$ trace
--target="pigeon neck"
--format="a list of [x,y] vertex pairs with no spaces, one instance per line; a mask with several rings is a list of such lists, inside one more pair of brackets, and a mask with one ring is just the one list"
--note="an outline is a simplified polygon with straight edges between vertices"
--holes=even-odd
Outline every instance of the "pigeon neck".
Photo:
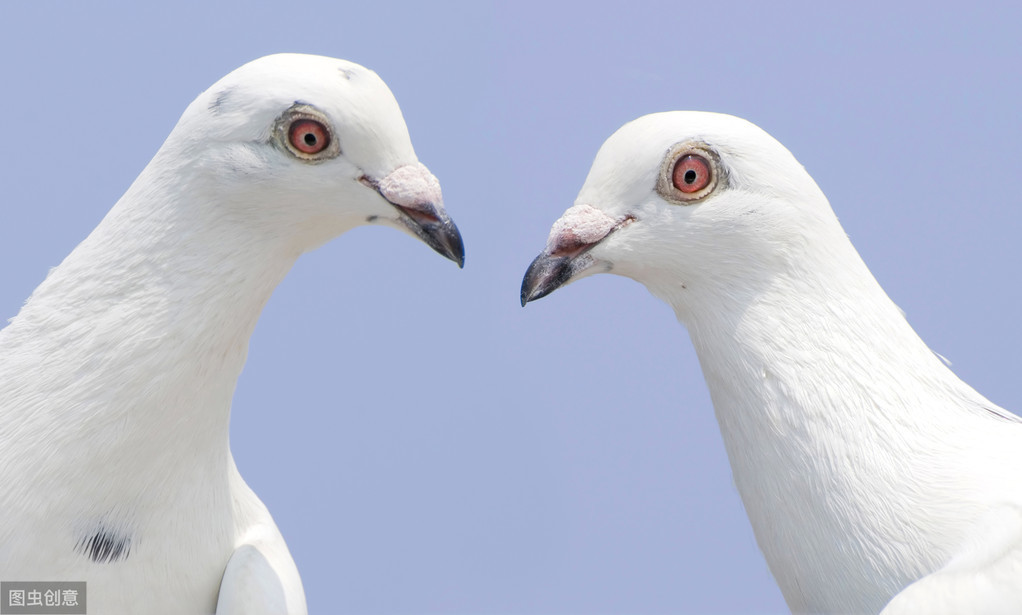
[[[29,413],[44,406],[51,415],[48,425],[74,433],[74,440],[95,451],[97,439],[103,443],[104,456],[118,464],[127,459],[138,466],[131,473],[149,480],[174,469],[179,459],[229,458],[228,429],[231,398],[246,358],[249,340],[262,308],[302,251],[282,238],[233,221],[225,204],[165,175],[177,171],[151,164],[101,223],[43,282],[0,338],[5,356],[23,373],[34,373],[50,390],[20,392],[23,396],[40,398],[5,405]],[[208,467],[226,468],[229,464],[203,463]],[[67,454],[66,459],[88,459],[83,455]]]
[[[930,390],[945,387],[947,370],[912,330],[902,315],[871,277],[850,281],[831,278],[818,285],[804,279],[781,279],[736,310],[719,310],[710,318],[689,318],[688,325],[726,440],[730,440],[735,457],[755,449],[748,446],[772,436],[780,442],[796,439],[852,439],[865,435],[864,424],[875,430],[903,429],[906,423],[924,430],[935,418],[914,413]],[[916,403],[905,403],[913,396]]]
[[[921,341],[857,256],[839,268],[817,274],[801,271],[779,277],[741,305],[686,319],[712,398],[736,484],[761,547],[793,610],[827,610],[836,605],[819,602],[844,592],[845,608],[876,612],[921,559],[939,557],[935,550],[915,549],[923,540],[922,529],[902,525],[914,510],[924,509],[926,475],[944,463],[933,443],[964,427],[962,404],[982,398],[957,379]],[[893,535],[906,547],[891,551],[882,542]]]

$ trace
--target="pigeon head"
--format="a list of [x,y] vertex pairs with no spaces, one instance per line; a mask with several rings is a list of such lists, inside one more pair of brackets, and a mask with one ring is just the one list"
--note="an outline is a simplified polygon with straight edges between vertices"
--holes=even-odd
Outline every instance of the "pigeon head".
[[439,253],[463,266],[464,250],[460,234],[443,207],[439,181],[417,160],[403,116],[392,93],[377,74],[359,65],[339,59],[297,54],[280,54],[260,58],[233,71],[198,97],[188,108],[156,158],[174,161],[172,166],[187,164],[204,194],[216,194],[218,204],[231,219],[268,227],[275,233],[289,233],[307,250],[357,225],[369,223],[390,225],[418,237]]
[[598,153],[576,201],[553,226],[545,249],[528,268],[521,290],[522,304],[538,299],[575,280],[596,273],[610,272],[633,278],[679,309],[715,295],[707,305],[719,305],[719,294],[750,294],[775,276],[798,266],[799,260],[820,258],[812,249],[848,243],[824,195],[796,159],[776,140],[746,120],[722,114],[680,111],[647,115],[625,125],[608,139]]

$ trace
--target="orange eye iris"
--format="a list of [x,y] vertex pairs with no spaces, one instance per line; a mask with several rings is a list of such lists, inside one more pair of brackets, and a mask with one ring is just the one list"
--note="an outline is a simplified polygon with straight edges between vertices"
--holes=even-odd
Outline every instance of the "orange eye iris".
[[711,182],[711,168],[709,162],[701,156],[694,154],[688,154],[678,160],[673,170],[672,179],[674,187],[686,194],[697,192],[704,189]]
[[317,121],[308,119],[300,119],[291,124],[288,135],[290,143],[295,149],[305,154],[312,155],[318,154],[328,147],[330,140],[329,132],[323,124]]

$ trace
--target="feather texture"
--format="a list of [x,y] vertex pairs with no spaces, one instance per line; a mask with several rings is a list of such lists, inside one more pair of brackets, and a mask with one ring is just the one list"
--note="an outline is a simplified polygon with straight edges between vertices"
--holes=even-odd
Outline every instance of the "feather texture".
[[[1018,510],[1022,505],[1022,422],[966,385],[923,343],[878,284],[846,236],[823,193],[787,149],[756,126],[731,116],[694,111],[648,115],[624,126],[603,144],[574,206],[553,226],[547,249],[531,266],[522,288],[523,303],[590,274],[607,271],[634,278],[671,306],[690,333],[710,392],[737,485],[759,545],[791,609],[800,613],[879,613],[896,594],[890,613],[1022,612]],[[548,249],[577,236],[576,221],[583,207],[623,225],[564,257]],[[682,155],[702,156],[717,182],[693,197],[670,183],[670,173]],[[934,608],[937,598],[959,606],[943,610]]]
[[[240,477],[228,447],[230,404],[257,318],[272,292],[302,253],[370,219],[434,241],[446,256],[462,261],[460,236],[442,208],[437,180],[417,161],[398,105],[380,77],[360,66],[331,58],[286,54],[262,58],[237,69],[202,94],[190,105],[160,150],[96,229],[44,280],[0,337],[0,571],[3,580],[87,581],[90,613],[121,613],[305,613],[305,599],[297,569],[268,511]],[[311,155],[296,148],[286,127],[299,119],[316,122],[335,146]],[[419,225],[373,186],[383,182],[396,192],[408,181],[429,224]]]

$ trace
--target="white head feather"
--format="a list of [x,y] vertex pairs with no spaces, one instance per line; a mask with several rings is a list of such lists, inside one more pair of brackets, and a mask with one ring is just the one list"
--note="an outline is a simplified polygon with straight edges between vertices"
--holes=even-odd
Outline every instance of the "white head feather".
[[[749,122],[723,114],[670,112],[644,116],[622,127],[602,146],[574,205],[554,226],[545,251],[531,264],[521,288],[523,304],[587,275],[608,271],[633,278],[670,304],[689,331],[708,384],[737,485],[761,547],[792,609],[797,612],[876,612],[907,583],[940,567],[975,534],[975,514],[1008,503],[1012,520],[1022,504],[1022,428],[1018,418],[992,404],[954,376],[922,342],[877,283],[842,230],[828,202],[806,171],[780,143]],[[993,550],[978,557],[988,562]]]
[[[4,426],[0,431],[0,509],[0,578],[81,579],[89,582],[89,606],[99,612],[211,612],[225,567],[235,550],[248,545],[225,582],[223,588],[283,588],[290,613],[304,612],[304,597],[293,562],[268,513],[237,473],[228,446],[228,425],[233,392],[247,354],[248,342],[264,303],[301,254],[359,224],[385,223],[415,235],[460,265],[464,256],[460,235],[444,210],[438,180],[417,160],[401,112],[389,89],[375,73],[353,63],[325,57],[283,54],[252,61],[221,79],[192,103],[150,163],[94,231],[47,277],[0,336],[0,401]],[[263,579],[245,579],[248,568],[264,558]],[[221,608],[237,598],[221,595]]]

